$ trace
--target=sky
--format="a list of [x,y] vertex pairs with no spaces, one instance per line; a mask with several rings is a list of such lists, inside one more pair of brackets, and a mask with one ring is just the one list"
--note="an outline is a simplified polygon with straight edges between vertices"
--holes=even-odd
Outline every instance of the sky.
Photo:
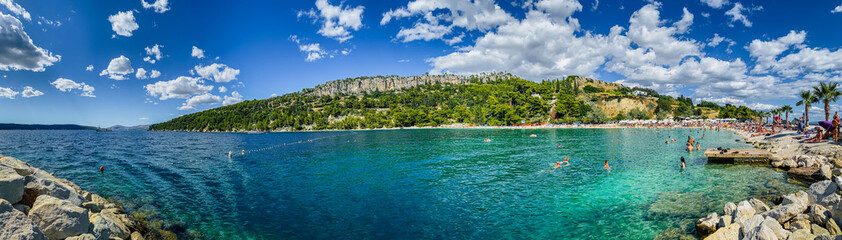
[[[392,75],[403,76],[448,73],[468,75],[483,72],[508,72],[533,81],[577,75],[628,85],[651,88],[665,94],[690,96],[693,100],[744,105],[762,111],[790,104],[798,117],[805,109],[795,105],[797,93],[825,81],[842,82],[842,1],[744,1],[722,0],[653,1],[561,0],[423,0],[401,1],[321,0],[280,1],[212,1],[148,0],[104,1],[0,0],[0,122],[49,124],[64,123],[98,126],[153,124],[186,114],[253,99],[262,99],[294,92],[330,81],[361,76]],[[821,113],[816,103],[810,115]],[[831,111],[842,110],[842,101]]]

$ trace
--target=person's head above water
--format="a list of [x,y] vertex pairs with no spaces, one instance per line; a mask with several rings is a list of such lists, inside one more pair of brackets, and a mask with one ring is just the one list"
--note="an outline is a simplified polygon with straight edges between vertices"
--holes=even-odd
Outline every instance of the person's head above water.
[[683,157],[680,158],[681,162],[685,162],[685,158]]

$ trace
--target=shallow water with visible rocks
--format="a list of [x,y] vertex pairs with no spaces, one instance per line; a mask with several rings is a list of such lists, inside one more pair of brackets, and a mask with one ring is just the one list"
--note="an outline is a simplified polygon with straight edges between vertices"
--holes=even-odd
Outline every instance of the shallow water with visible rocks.
[[[707,164],[701,152],[688,153],[684,148],[687,133],[699,140],[703,148],[751,148],[732,132],[706,131],[704,139],[698,129],[537,129],[523,130],[501,129],[422,129],[346,132],[306,132],[251,135],[236,133],[47,131],[0,131],[0,153],[17,158],[76,183],[84,189],[121,201],[129,211],[184,238],[230,239],[421,238],[482,239],[494,238],[627,239],[677,238],[694,233],[693,221],[711,212],[721,212],[724,204],[754,197],[762,199],[806,189],[786,179],[786,174],[764,166]],[[555,162],[570,157],[570,166],[554,169]],[[681,171],[679,159],[686,157],[687,168]],[[678,139],[678,143],[664,144],[667,137]],[[603,170],[604,160],[609,160],[611,171]]]

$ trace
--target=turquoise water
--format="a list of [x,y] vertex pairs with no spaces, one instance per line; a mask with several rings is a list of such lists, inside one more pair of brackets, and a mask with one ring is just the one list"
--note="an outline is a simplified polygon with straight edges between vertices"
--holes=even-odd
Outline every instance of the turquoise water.
[[[132,211],[148,215],[148,219],[186,238],[198,236],[210,239],[321,239],[349,238],[394,239],[442,238],[447,239],[551,238],[558,239],[651,239],[667,228],[676,228],[692,235],[692,221],[712,211],[720,211],[725,202],[742,200],[749,197],[793,192],[805,188],[788,182],[784,174],[763,166],[707,164],[699,151],[688,155],[682,144],[690,130],[613,129],[497,130],[415,130],[248,134],[218,133],[52,131],[0,131],[0,153],[19,158],[58,176],[75,182],[83,188],[121,201]],[[730,132],[707,131],[701,147],[749,148]],[[554,163],[566,156],[570,158],[571,166],[553,169]],[[688,169],[681,171],[678,158],[687,158]],[[603,160],[609,160],[612,171],[603,170]],[[678,143],[664,144],[668,136],[679,139]],[[107,169],[102,175],[97,169],[101,164]],[[228,151],[236,151],[233,158],[227,158]],[[249,151],[245,156],[237,153],[243,149]],[[691,134],[699,140],[701,132]]]

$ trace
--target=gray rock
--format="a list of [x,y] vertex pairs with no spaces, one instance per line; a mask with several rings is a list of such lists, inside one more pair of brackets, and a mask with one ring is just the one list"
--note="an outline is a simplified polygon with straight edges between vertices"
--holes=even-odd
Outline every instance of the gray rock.
[[719,223],[719,215],[716,213],[711,213],[705,217],[700,219],[695,222],[695,226],[698,234],[701,239],[715,232],[717,228],[717,224]]
[[728,227],[718,229],[718,230],[706,238],[704,240],[727,240],[740,239],[741,235],[741,224],[737,223],[732,224],[727,226]]
[[98,213],[104,209],[105,207],[105,205],[103,203],[99,202],[86,202],[81,205],[81,207],[82,207],[89,210],[94,213]]
[[838,186],[833,181],[827,180],[812,183],[807,192],[810,197],[811,201],[826,207],[839,202],[839,197],[836,193]]
[[817,173],[816,179],[825,180],[830,180],[832,176],[830,165],[824,164],[823,166],[822,164]]
[[94,235],[90,234],[83,234],[78,236],[66,238],[65,240],[98,240]]
[[733,202],[729,202],[724,205],[724,211],[725,215],[731,216],[730,215],[736,210],[737,206]]
[[[830,174],[834,177],[837,177],[842,176],[842,169],[838,168],[836,168],[832,170],[832,174]],[[838,182],[837,183],[838,185]]]
[[133,240],[143,240],[143,235],[138,232],[134,232],[130,235],[130,239]]
[[787,239],[788,240],[811,240],[815,239],[815,235],[811,234],[810,230],[806,229],[800,229],[798,230],[793,232]]
[[762,225],[767,227],[772,230],[773,234],[774,233],[778,239],[786,239],[791,233],[791,232],[784,229],[783,226],[774,219],[769,217],[766,217],[761,224]]
[[88,215],[88,210],[77,206],[69,201],[60,199],[47,195],[40,195],[37,199],[29,214],[30,219],[40,228],[49,239],[62,239],[87,233],[91,224]]
[[[732,220],[733,222],[742,223],[752,217],[756,213],[754,208],[747,202],[749,201],[742,201],[737,204],[737,208],[736,209],[732,214]],[[762,217],[761,220],[762,222]]]
[[93,233],[97,240],[107,240],[111,237],[112,233],[108,226],[109,222],[105,219],[103,217],[97,216],[99,217],[94,217],[91,219],[96,219],[93,224],[94,224]]
[[805,212],[812,203],[807,193],[801,191],[797,193],[785,195],[780,205],[774,209],[761,214],[765,217],[771,217],[775,219],[780,223],[784,223],[791,219],[797,215]]
[[46,238],[39,228],[35,226],[29,218],[23,213],[14,208],[6,199],[0,199],[0,224],[0,239],[10,239],[33,240],[45,240]]
[[124,215],[116,212],[116,209],[105,209],[99,213],[95,214],[91,218],[94,222],[94,229],[100,228],[107,229],[110,234],[110,237],[120,238],[124,239],[129,237],[131,232],[122,220]]
[[814,235],[829,235],[829,231],[824,228],[814,223],[814,224],[811,225],[811,230]]
[[770,163],[771,166],[775,168],[781,168],[783,165],[783,160],[772,160]]
[[26,177],[27,182],[25,187],[28,194],[36,194],[36,196],[28,196],[36,199],[41,195],[49,195],[59,199],[70,201],[74,206],[80,206],[85,200],[82,196],[77,193],[73,186],[68,185],[51,176],[44,176],[44,178],[36,177],[37,173]]
[[816,240],[842,240],[842,236],[837,236],[821,235],[817,235],[815,239]]
[[750,232],[756,228],[761,225],[765,218],[760,215],[755,215],[743,222],[742,233],[743,236],[747,236],[749,232]]
[[24,214],[28,214],[28,213],[31,208],[28,206],[21,204],[14,204],[13,206],[15,209],[20,211],[24,213]]
[[24,177],[20,176],[14,169],[8,167],[0,166],[0,199],[3,199],[11,203],[16,203],[21,201],[24,191]]
[[757,199],[753,198],[749,200],[749,204],[755,209],[755,213],[758,214],[759,214],[767,211],[771,209],[763,202]]
[[775,234],[772,229],[764,225],[760,225],[760,226],[754,228],[747,232],[749,233],[745,235],[744,236],[743,240],[778,240],[779,238]]

